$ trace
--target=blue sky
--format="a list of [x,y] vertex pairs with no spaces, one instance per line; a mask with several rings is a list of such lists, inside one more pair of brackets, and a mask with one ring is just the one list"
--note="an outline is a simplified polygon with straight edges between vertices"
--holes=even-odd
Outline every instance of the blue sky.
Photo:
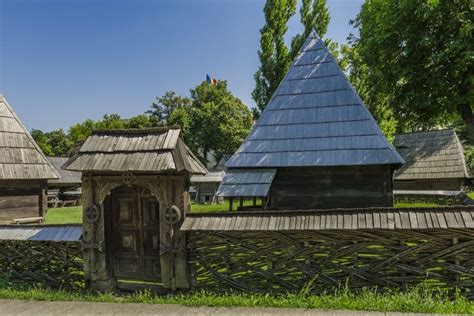
[[[250,107],[255,106],[250,94],[254,86],[253,75],[258,67],[259,30],[264,24],[263,8],[265,0],[28,0],[0,0],[0,90],[29,129],[35,128],[47,131],[59,128],[67,129],[72,124],[83,121],[87,118],[98,119],[105,114],[117,113],[124,117],[128,117],[145,112],[154,99],[170,89],[187,96],[189,89],[200,83],[208,73],[220,79],[228,80],[230,90]],[[357,33],[348,23],[358,14],[363,0],[328,0],[331,20],[326,37],[344,43],[350,32]],[[288,38],[302,31],[298,15],[289,22]]]

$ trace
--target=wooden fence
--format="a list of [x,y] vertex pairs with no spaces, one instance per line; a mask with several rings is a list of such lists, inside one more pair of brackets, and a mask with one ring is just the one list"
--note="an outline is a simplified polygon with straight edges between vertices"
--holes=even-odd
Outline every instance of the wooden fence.
[[0,243],[0,269],[1,277],[12,283],[19,285],[23,284],[30,286],[34,285],[52,288],[75,289],[84,287],[83,265],[80,242],[63,242],[41,241],[9,240],[2,240]]
[[83,263],[81,249],[82,226],[78,225],[44,225],[12,226],[0,226],[0,282],[7,282],[15,285],[40,286],[51,288],[76,289],[84,287]]
[[309,286],[313,294],[347,287],[356,291],[364,287],[399,288],[423,283],[449,288],[474,289],[474,212],[468,207],[422,210],[395,209],[347,210],[324,212],[269,212],[195,215],[186,219],[182,227],[187,232],[187,247],[194,288],[214,290],[231,289],[241,291],[278,292],[298,292]]

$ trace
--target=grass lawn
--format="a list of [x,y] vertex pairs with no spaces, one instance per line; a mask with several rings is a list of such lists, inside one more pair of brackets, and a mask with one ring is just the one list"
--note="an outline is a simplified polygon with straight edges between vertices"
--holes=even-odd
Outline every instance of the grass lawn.
[[[52,208],[49,209],[46,215],[45,224],[73,224],[82,223],[82,206],[73,206],[75,207]],[[222,204],[196,204],[194,202],[191,206],[191,212],[196,213],[209,212],[224,211],[228,211],[229,207],[229,203],[226,199]],[[249,206],[253,204],[253,200],[244,201],[244,205]],[[234,209],[236,209],[238,205],[238,201],[234,201]],[[257,204],[261,204],[261,200],[257,200]]]
[[[53,208],[49,209],[46,215],[45,224],[75,224],[82,223],[82,206],[74,206],[76,207]],[[229,203],[227,200],[221,204],[201,204],[193,203],[191,206],[191,212],[194,213],[213,212],[220,211],[228,211],[229,207]],[[432,203],[396,203],[395,207],[399,208],[404,207],[413,207],[417,208],[422,207],[435,207],[439,205]],[[249,200],[244,201],[244,205],[248,206],[252,205],[253,201]],[[238,201],[234,201],[234,209],[236,209],[238,205]],[[257,200],[257,204],[261,204],[261,200]]]
[[73,206],[75,207],[52,208],[48,209],[45,219],[45,224],[78,224],[82,223],[82,206]]
[[452,314],[468,314],[474,312],[474,303],[459,295],[450,295],[446,292],[433,289],[415,288],[404,292],[390,291],[382,293],[366,290],[356,294],[347,291],[343,291],[330,294],[319,295],[295,294],[273,295],[265,294],[216,294],[201,292],[171,295],[156,295],[147,291],[126,295],[119,295],[108,293],[101,294],[85,291],[77,291],[71,292],[47,290],[38,288],[20,290],[4,287],[0,285],[0,299],[15,299],[61,301],[82,301],[128,303],[165,304],[178,304],[190,306],[250,307],[311,308],[329,310],[333,309],[344,310],[376,311],[387,312],[441,313]]

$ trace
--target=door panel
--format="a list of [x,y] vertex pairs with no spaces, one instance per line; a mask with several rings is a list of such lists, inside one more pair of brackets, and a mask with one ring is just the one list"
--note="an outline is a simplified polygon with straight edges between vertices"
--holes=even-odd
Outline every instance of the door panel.
[[159,214],[159,204],[155,197],[151,196],[148,191],[138,188],[127,188],[129,187],[112,192],[112,199],[113,231],[114,249],[113,256],[114,268],[116,277],[121,278],[139,280],[160,281],[161,268],[160,261]]

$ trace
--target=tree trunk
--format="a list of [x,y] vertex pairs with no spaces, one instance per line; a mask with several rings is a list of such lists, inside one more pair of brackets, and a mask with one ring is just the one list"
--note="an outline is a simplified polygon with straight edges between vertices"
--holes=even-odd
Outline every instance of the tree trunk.
[[468,139],[469,139],[469,143],[474,144],[474,116],[470,102],[469,89],[469,76],[467,76],[467,79],[465,79],[460,88],[460,97],[462,101],[457,105],[457,109],[460,116],[466,127],[466,131]]

